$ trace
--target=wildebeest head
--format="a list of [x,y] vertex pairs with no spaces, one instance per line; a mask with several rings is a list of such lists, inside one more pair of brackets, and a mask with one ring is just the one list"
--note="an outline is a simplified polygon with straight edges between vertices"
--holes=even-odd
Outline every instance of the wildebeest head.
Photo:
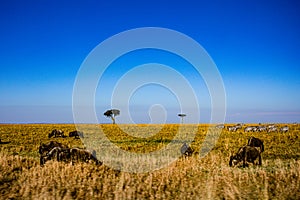
[[230,157],[229,166],[231,167],[237,165],[241,160],[242,162],[242,158],[240,158],[240,157],[237,153],[236,155],[231,155]]
[[259,165],[261,165],[261,159],[260,150],[257,149],[257,147],[253,147],[249,146],[245,145],[247,146],[240,147],[238,151],[235,155],[231,156],[230,157],[229,166],[234,166],[238,164],[239,162],[243,161],[243,167],[247,166],[246,165],[246,162],[250,162],[254,164],[254,162],[258,157],[259,161]]

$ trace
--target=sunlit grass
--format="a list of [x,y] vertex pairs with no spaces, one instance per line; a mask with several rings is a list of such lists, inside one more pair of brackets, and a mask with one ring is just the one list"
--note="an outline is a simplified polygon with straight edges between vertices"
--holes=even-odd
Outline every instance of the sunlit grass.
[[[112,169],[104,165],[98,166],[91,163],[72,164],[50,161],[43,167],[39,166],[39,155],[37,151],[40,144],[55,140],[73,147],[81,147],[85,146],[80,140],[72,138],[48,138],[48,133],[55,128],[63,130],[65,134],[76,129],[74,125],[64,124],[45,124],[40,125],[0,125],[0,137],[2,141],[0,157],[0,187],[1,197],[5,199],[11,198],[30,199],[165,199],[288,199],[300,199],[300,150],[299,125],[290,125],[289,133],[246,133],[242,131],[230,132],[224,129],[212,151],[201,160],[197,154],[187,158],[181,158],[162,169],[146,173],[129,173]],[[141,153],[145,153],[159,150],[173,140],[180,126],[175,124],[166,126],[156,125],[97,125],[114,144],[127,151]],[[251,165],[247,168],[232,168],[228,166],[230,154],[236,152],[239,147],[246,144],[249,136],[254,136],[264,140],[265,150],[262,154],[264,164],[260,167]],[[208,125],[182,125],[183,134],[188,134],[197,129],[194,140],[190,142],[192,147],[198,151],[202,148],[202,144],[207,134]],[[86,137],[93,137],[94,125],[81,125],[91,131],[84,132]],[[149,132],[158,131],[157,133],[149,136]],[[139,163],[141,168],[143,163]]]

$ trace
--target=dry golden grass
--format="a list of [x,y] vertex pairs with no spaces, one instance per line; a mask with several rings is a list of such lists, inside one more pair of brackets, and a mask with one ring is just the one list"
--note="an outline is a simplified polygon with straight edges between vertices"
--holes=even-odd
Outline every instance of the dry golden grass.
[[[205,157],[201,159],[196,155],[188,158],[181,158],[162,169],[146,173],[130,173],[115,170],[105,166],[98,166],[93,164],[79,163],[74,165],[52,161],[48,162],[44,167],[39,167],[38,155],[37,151],[39,144],[54,140],[59,141],[72,147],[83,147],[81,141],[69,137],[48,139],[48,133],[55,128],[62,129],[67,133],[75,129],[75,125],[0,125],[0,136],[2,140],[0,156],[0,199],[12,198],[17,199],[300,199],[300,142],[298,125],[290,125],[289,133],[244,133],[240,131],[233,133],[223,130],[217,143],[211,152]],[[180,125],[166,125],[162,127],[155,125],[145,126],[122,125],[122,130],[115,125],[100,125],[112,142],[125,150],[143,153],[157,150],[170,142],[178,129]],[[253,135],[264,140],[265,150],[262,155],[264,164],[260,167],[251,165],[247,168],[232,168],[228,166],[230,152],[235,152],[238,148],[246,143],[248,138]],[[192,144],[193,148],[199,150],[205,137],[208,126],[204,125],[194,126],[185,124],[184,129],[187,135],[191,129],[197,127],[197,134]],[[158,128],[162,128],[159,133],[148,138],[139,138],[127,135],[121,130],[132,131],[147,136],[147,132]]]

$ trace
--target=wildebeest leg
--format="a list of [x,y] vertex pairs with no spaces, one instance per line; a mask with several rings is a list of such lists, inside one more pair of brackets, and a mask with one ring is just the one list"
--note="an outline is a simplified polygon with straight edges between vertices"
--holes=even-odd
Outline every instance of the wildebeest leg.
[[246,165],[246,161],[247,157],[246,155],[243,159],[243,167],[244,169]]
[[260,167],[262,164],[261,154],[260,156],[259,154],[259,163]]
[[44,159],[43,156],[40,156],[40,166],[43,166],[45,162],[44,163]]

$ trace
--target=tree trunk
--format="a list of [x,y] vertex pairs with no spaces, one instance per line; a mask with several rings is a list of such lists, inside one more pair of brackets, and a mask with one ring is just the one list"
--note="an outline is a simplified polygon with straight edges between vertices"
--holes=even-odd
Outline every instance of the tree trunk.
[[114,125],[115,123],[115,119],[112,115],[111,118]]

